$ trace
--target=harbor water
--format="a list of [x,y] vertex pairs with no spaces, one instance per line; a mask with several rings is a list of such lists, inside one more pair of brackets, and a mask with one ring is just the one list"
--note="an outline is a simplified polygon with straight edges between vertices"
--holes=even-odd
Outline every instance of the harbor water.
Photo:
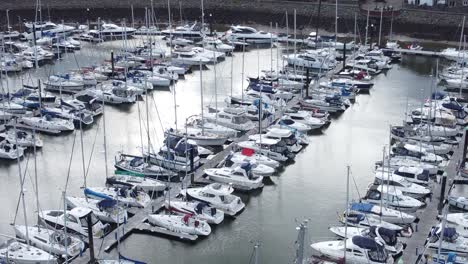
[[[211,235],[194,243],[188,243],[161,237],[133,234],[118,247],[122,255],[150,263],[248,263],[255,242],[260,242],[260,263],[292,263],[295,253],[296,227],[303,219],[309,219],[307,237],[308,242],[334,238],[327,228],[338,223],[337,215],[344,210],[346,203],[346,165],[351,166],[351,200],[364,195],[366,187],[373,179],[374,162],[382,158],[382,147],[389,144],[389,128],[391,124],[400,125],[408,108],[420,106],[423,99],[428,97],[433,89],[431,71],[435,71],[436,63],[433,58],[410,56],[404,56],[402,61],[387,72],[376,77],[370,93],[357,96],[356,102],[319,134],[310,135],[310,145],[297,155],[295,161],[265,183],[263,190],[252,193],[239,193],[246,206],[245,211],[234,219],[228,219],[220,225],[214,227]],[[177,109],[177,126],[182,128],[187,117],[200,113],[200,74],[203,74],[204,105],[223,106],[225,97],[231,94],[240,94],[247,81],[242,81],[243,60],[245,68],[244,80],[248,76],[257,76],[259,70],[275,69],[283,63],[277,60],[277,50],[266,48],[247,51],[244,56],[238,52],[217,65],[210,65],[201,72],[197,70],[187,75],[169,90],[155,90],[135,104],[122,107],[106,106],[105,111],[107,150],[107,165],[104,155],[103,116],[81,134],[79,130],[55,136],[42,135],[45,146],[37,151],[37,166],[39,210],[63,208],[62,193],[81,197],[86,180],[86,186],[104,186],[107,166],[110,175],[113,171],[114,156],[118,152],[141,154],[141,145],[147,146],[147,130],[154,149],[162,144],[163,130],[175,126],[175,109]],[[84,44],[82,50],[69,54],[53,64],[2,79],[2,89],[11,91],[32,80],[45,79],[51,73],[63,73],[69,70],[91,65],[110,59],[110,51],[123,48],[120,40],[99,44]],[[0,163],[0,198],[3,212],[0,216],[0,233],[14,235],[10,225],[18,214],[16,223],[25,223],[22,211],[17,209],[20,184],[17,161]],[[25,177],[25,194],[28,225],[37,224],[34,155],[29,152],[21,161],[20,167]],[[146,109],[149,110],[149,130],[147,126]],[[135,40],[131,40],[128,45],[135,45]],[[310,254],[310,246],[305,249]]]

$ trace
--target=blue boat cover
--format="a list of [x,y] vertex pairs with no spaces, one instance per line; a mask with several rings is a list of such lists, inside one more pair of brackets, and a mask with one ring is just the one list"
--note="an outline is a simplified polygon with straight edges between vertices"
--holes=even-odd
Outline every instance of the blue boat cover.
[[95,192],[87,188],[85,188],[84,191],[85,196],[92,196],[96,197],[106,200],[112,199],[110,197],[106,195],[101,193]]
[[373,251],[382,249],[382,246],[377,243],[374,239],[366,237],[360,236],[355,236],[353,237],[352,238],[352,242],[356,245],[362,248],[368,249]]
[[367,212],[371,212],[374,205],[373,205],[369,203],[351,203],[351,207],[350,209],[354,211]]
[[431,98],[432,96],[432,99],[436,100],[440,100],[444,98],[444,97],[448,94],[442,91],[437,91],[433,93],[432,92]]
[[98,206],[101,208],[110,208],[114,207],[117,203],[117,201],[112,199],[106,199],[102,200],[98,202]]
[[460,111],[464,111],[464,108],[458,104],[453,102],[448,102],[450,103],[443,103],[442,106],[448,109],[453,110]]
[[457,233],[455,228],[452,228],[446,227],[444,230],[443,234],[444,238],[449,238],[449,239],[455,236],[456,236]]
[[247,172],[249,172],[250,171],[252,166],[251,165],[249,162],[244,162],[241,164],[241,168],[245,170]]

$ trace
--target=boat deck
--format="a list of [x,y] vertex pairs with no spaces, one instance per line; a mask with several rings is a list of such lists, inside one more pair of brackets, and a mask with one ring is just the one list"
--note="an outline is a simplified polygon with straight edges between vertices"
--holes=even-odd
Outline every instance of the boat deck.
[[[438,175],[437,182],[433,182],[432,189],[433,192],[432,199],[426,199],[427,206],[423,210],[419,210],[415,215],[421,220],[417,224],[413,224],[414,230],[412,237],[407,240],[407,246],[403,255],[403,262],[411,264],[422,263],[423,257],[425,254],[425,244],[433,226],[435,226],[438,222],[437,217],[441,214],[442,208],[439,202],[441,195],[441,187],[442,176]],[[452,193],[456,189],[462,189],[458,188],[453,189],[450,188],[457,177],[457,166],[463,154],[463,149],[466,135],[460,140],[460,144],[452,156],[443,175],[443,176],[447,176],[447,182],[445,194],[444,195],[444,200],[451,189]],[[468,195],[468,186],[464,186],[464,193]]]

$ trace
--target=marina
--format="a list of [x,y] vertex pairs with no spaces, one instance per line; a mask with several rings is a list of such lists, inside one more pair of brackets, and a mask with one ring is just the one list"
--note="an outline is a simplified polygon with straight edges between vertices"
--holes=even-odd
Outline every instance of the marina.
[[[212,34],[204,21],[185,24],[169,20],[168,29],[160,28],[151,9],[146,9],[143,26],[136,29],[134,21],[123,20],[119,25],[97,19],[94,30],[85,25],[69,26],[63,22],[25,23],[25,33],[2,35],[0,125],[0,173],[4,178],[0,193],[5,212],[0,218],[0,235],[7,243],[0,247],[0,263],[31,263],[20,258],[31,258],[37,263],[247,263],[339,263],[466,263],[468,248],[462,248],[467,237],[468,198],[466,161],[467,143],[466,130],[468,105],[463,95],[467,88],[463,46],[436,51],[423,50],[416,42],[404,49],[389,38],[385,48],[369,47],[366,33],[365,43],[324,35],[296,39],[296,19],[289,18],[284,26],[271,23],[269,33],[250,26],[230,26],[226,32]],[[30,255],[15,255],[32,249],[41,253]],[[285,28],[289,34],[279,34],[278,27]]]

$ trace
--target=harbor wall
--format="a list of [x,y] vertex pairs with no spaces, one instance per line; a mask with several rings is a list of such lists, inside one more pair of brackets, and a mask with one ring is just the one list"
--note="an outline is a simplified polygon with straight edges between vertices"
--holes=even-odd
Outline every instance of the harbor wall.
[[[267,25],[271,22],[278,23],[280,27],[284,27],[286,21],[285,14],[286,10],[289,15],[289,27],[293,29],[293,14],[295,9],[297,14],[297,28],[300,33],[308,34],[308,32],[316,27],[318,21],[317,14],[318,4],[314,1],[283,1],[251,0],[204,0],[205,19],[216,24],[260,24]],[[131,19],[130,5],[134,6],[135,19],[140,23],[144,17],[144,8],[151,5],[150,0],[67,0],[42,0],[42,15],[45,20],[50,16],[54,21],[76,22],[83,23],[89,19],[95,21],[98,17],[115,22],[120,22],[122,18]],[[410,9],[406,8],[394,19],[393,30],[396,34],[401,34],[413,37],[438,40],[458,40],[463,13],[445,10]],[[360,33],[363,37],[366,20],[366,14],[360,11],[356,1],[350,0],[340,0],[338,7],[338,28],[340,33],[352,33],[354,26],[354,17],[357,12]],[[5,29],[6,20],[4,10],[9,9],[10,22],[15,25],[22,19],[30,20],[34,18],[34,8],[36,0],[0,0],[0,25]],[[171,0],[171,7],[172,19],[176,22],[180,21],[179,2],[182,9],[182,17],[186,20],[193,20],[200,19],[200,0],[189,0],[177,1]],[[323,1],[321,9],[321,16],[319,27],[328,31],[334,32],[335,10],[334,1]],[[153,5],[158,21],[167,21],[167,0],[153,0]],[[387,35],[390,29],[390,18],[384,18],[383,25],[383,36]],[[379,18],[371,18],[371,22],[374,26],[373,37],[378,36]]]

